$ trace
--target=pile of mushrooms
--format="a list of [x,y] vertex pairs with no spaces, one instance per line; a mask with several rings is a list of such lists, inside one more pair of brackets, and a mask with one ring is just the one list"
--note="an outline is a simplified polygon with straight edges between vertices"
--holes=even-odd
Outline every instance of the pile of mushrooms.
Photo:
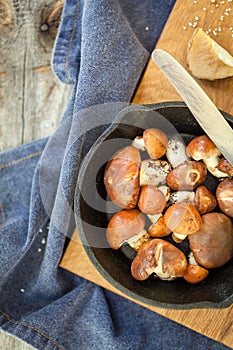
[[[125,147],[114,154],[107,164],[104,175],[104,183],[109,198],[120,208],[109,221],[106,233],[107,240],[111,248],[118,249],[124,244],[128,244],[136,251],[136,255],[131,264],[131,274],[136,279],[142,281],[153,275],[163,280],[171,280],[181,277],[190,283],[197,283],[202,281],[209,275],[209,269],[217,268],[229,262],[233,257],[233,226],[232,222],[233,214],[233,167],[224,157],[208,136],[204,135],[196,137],[186,146],[178,135],[169,138],[162,130],[155,128],[145,129],[142,136],[137,136],[130,146]],[[213,194],[207,187],[205,183],[208,173],[217,178],[218,184]],[[183,240],[188,240],[190,252],[187,258],[178,246]],[[173,238],[174,244],[166,240],[167,235]]]

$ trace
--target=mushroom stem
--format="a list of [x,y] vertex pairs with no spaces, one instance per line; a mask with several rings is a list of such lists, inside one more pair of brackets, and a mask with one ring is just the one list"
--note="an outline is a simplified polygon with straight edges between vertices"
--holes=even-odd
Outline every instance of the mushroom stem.
[[174,232],[173,231],[172,236],[173,240],[177,243],[180,243],[189,235],[185,234],[181,234]]
[[207,168],[210,173],[214,176],[218,178],[228,177],[228,175],[227,174],[223,172],[218,169],[218,165],[220,161],[220,158],[218,157],[207,157],[209,158],[204,158],[203,161]]
[[148,241],[150,237],[145,229],[143,229],[136,235],[123,242],[124,243],[128,243],[130,246],[132,248],[137,251],[138,251],[141,246],[146,242]]
[[186,152],[186,146],[178,136],[173,136],[168,142],[166,155],[169,162],[173,168],[177,167],[180,164],[189,159]]
[[177,191],[172,193],[169,200],[169,204],[171,205],[178,202],[184,202],[189,203],[194,205],[195,193],[194,191]]
[[161,185],[167,184],[166,183],[166,178],[171,169],[171,168],[170,164],[166,161],[162,160],[158,160],[146,159],[148,160],[144,160],[141,162],[140,177],[140,186],[147,185],[153,185],[157,187]]
[[136,136],[134,140],[132,142],[132,146],[141,151],[146,151],[145,144],[143,137],[144,136]]
[[158,214],[154,214],[154,215],[147,214],[148,219],[150,220],[152,224],[156,223],[162,215],[162,213]]
[[168,202],[170,198],[171,192],[169,187],[165,185],[161,185],[163,186],[159,186],[158,189],[159,190],[163,193],[166,199],[166,202]]
[[198,264],[195,259],[194,256],[193,252],[191,250],[190,253],[188,255],[188,260],[189,264],[195,265],[199,265]]

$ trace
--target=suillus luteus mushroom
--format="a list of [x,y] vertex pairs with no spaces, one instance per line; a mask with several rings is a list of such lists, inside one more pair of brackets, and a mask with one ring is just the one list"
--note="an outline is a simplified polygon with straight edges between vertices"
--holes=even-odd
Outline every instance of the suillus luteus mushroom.
[[206,214],[201,217],[203,222],[199,230],[195,233],[189,236],[190,249],[193,253],[195,259],[198,264],[203,267],[208,269],[212,268],[216,268],[222,266],[228,262],[233,256],[233,225],[231,219],[222,213],[215,212],[211,212]]
[[226,179],[224,180],[218,184],[216,191],[216,195],[218,203],[219,206],[222,212],[231,217],[233,217],[233,179]]
[[167,176],[166,180],[167,184],[171,189],[175,191],[184,190],[192,190],[204,182],[206,178],[207,172],[205,165],[201,162],[193,161],[185,161],[185,162],[179,165],[175,168],[171,170]]
[[219,150],[216,146],[207,135],[201,135],[191,140],[186,149],[188,155],[193,159],[197,161],[198,161],[202,160],[206,166],[209,172],[214,176],[218,178],[227,177],[228,175],[218,169],[218,165],[220,161],[221,152]]
[[157,188],[155,186],[149,185],[145,185],[141,187],[141,189],[138,202],[138,206],[142,213],[153,215],[158,214],[162,213],[166,205],[166,198],[164,194]]
[[179,202],[170,206],[166,211],[164,215],[164,220],[166,225],[173,233],[173,237],[174,237],[181,241],[185,239],[187,236],[192,234],[198,231],[202,223],[202,219],[196,207],[189,203]]
[[167,149],[168,139],[166,135],[162,130],[155,128],[149,128],[151,129],[146,129],[143,133],[143,138],[145,147],[147,152],[151,159],[158,159],[160,158],[165,154]]
[[137,255],[134,259],[131,266],[131,270],[132,276],[136,279],[141,281],[146,279],[152,274],[154,274],[161,279],[166,280],[172,280],[178,277],[183,277],[187,266],[187,260],[183,252],[172,244],[164,240],[160,239],[153,239],[153,240],[146,242],[138,251]]
[[107,240],[111,248],[115,249],[119,249],[124,243],[128,242],[133,249],[137,250],[140,246],[142,244],[149,239],[148,233],[144,230],[145,224],[145,216],[141,212],[136,209],[131,209],[129,210],[122,210],[114,214],[110,220],[108,224],[107,230],[106,234]]
[[106,190],[110,198],[114,203],[120,207],[127,209],[131,209],[136,207],[140,190],[139,181],[140,168],[141,158],[139,150],[132,146],[128,146],[116,152],[107,164],[104,175],[104,182]]
[[222,172],[227,174],[229,177],[233,177],[233,166],[224,158],[222,158],[218,164],[217,168]]

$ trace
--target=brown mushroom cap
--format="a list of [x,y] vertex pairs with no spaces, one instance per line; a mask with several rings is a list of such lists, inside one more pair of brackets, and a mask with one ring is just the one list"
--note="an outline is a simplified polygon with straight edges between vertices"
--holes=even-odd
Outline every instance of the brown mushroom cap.
[[144,244],[139,250],[131,265],[131,272],[133,277],[138,280],[146,280],[153,272],[162,279],[172,279],[183,276],[187,267],[187,260],[183,252],[170,243],[164,240],[155,238],[149,241]]
[[204,182],[206,178],[207,172],[206,166],[201,162],[193,161],[185,161],[185,162],[179,165],[168,173],[166,180],[167,184],[171,189],[175,191],[184,190],[192,190]]
[[155,128],[148,128],[150,129],[146,129],[143,133],[143,137],[145,145],[145,147],[151,159],[158,159],[162,157],[166,152],[167,149],[168,139],[166,135],[162,130]]
[[153,185],[146,185],[141,187],[141,189],[138,202],[138,206],[140,210],[144,213],[152,215],[161,213],[164,209],[166,205],[166,199],[163,193]]
[[222,172],[226,173],[228,176],[233,177],[233,166],[224,158],[222,158],[218,164],[217,168]]
[[192,264],[188,264],[187,268],[183,277],[186,281],[192,284],[194,284],[198,283],[202,281],[208,276],[209,272],[208,270],[200,266]]
[[186,150],[187,154],[196,161],[201,160],[206,158],[217,157],[221,155],[221,153],[219,150],[207,135],[202,135],[192,139],[186,148]]
[[202,220],[200,215],[198,211],[194,205],[187,203],[183,202],[179,202],[170,206],[166,211],[164,215],[165,224],[170,230],[179,234],[186,235],[190,235],[198,231],[202,223]]
[[233,225],[231,219],[222,213],[212,212],[213,213],[208,213],[202,216],[203,223],[200,228],[199,231],[189,236],[190,247],[193,253],[195,259],[197,263],[203,267],[207,268],[216,268],[221,266],[228,262],[233,256]]
[[136,207],[140,190],[139,179],[141,158],[139,150],[132,146],[127,146],[122,149],[114,155],[107,165],[105,170],[104,177],[104,182],[106,190],[110,198],[114,203],[120,207],[127,209],[131,209]]
[[222,212],[231,217],[233,217],[233,179],[226,179],[224,180],[218,184],[216,191],[216,195],[218,203],[219,206]]
[[171,232],[171,231],[166,225],[164,220],[164,216],[161,216],[158,220],[149,227],[148,232],[149,236],[154,237],[163,237],[168,236]]
[[217,201],[215,197],[206,187],[202,185],[197,188],[195,193],[195,197],[194,202],[195,200],[195,205],[201,215],[214,210],[215,209],[217,205]]
[[145,216],[139,211],[135,209],[128,210],[122,210],[114,214],[110,220],[108,224],[106,235],[107,240],[111,248],[117,249],[126,241],[134,236],[136,236],[139,232],[143,230],[145,226]]

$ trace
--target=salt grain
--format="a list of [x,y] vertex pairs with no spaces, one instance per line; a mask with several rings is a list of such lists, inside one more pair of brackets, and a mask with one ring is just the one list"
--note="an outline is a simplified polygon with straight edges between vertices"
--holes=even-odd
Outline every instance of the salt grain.
[[188,28],[185,26],[183,26],[183,29],[186,30]]
[[206,11],[207,10],[205,6],[203,9],[203,11]]
[[46,239],[44,238],[42,238],[41,243],[41,244],[45,244],[46,243]]
[[213,29],[213,33],[216,37],[217,36],[217,32],[214,30]]
[[24,293],[25,291],[26,290],[22,288],[21,287],[20,292]]
[[43,250],[40,248],[38,248],[38,252],[41,252]]
[[147,32],[149,29],[148,25],[145,29]]
[[39,231],[41,233],[44,231],[40,228]]

